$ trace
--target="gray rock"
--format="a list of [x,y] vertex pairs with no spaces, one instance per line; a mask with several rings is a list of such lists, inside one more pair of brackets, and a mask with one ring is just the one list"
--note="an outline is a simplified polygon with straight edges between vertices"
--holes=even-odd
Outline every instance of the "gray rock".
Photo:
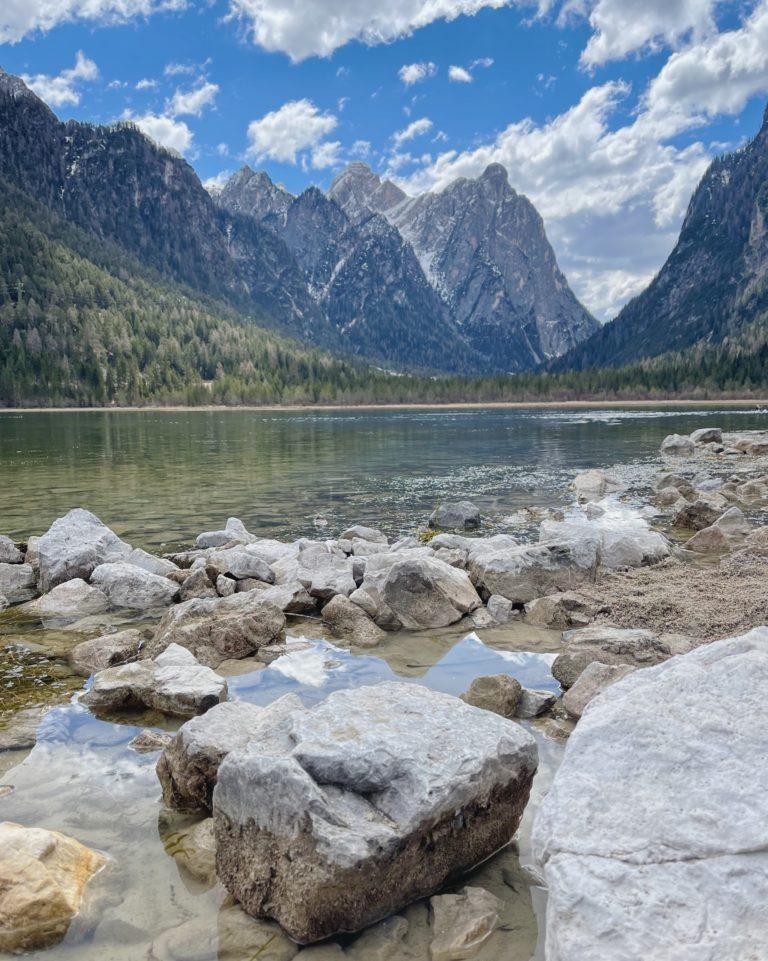
[[458,502],[450,502],[439,505],[431,515],[428,522],[429,527],[447,530],[466,530],[479,528],[481,520],[480,511],[475,505],[468,501],[460,501]]
[[422,558],[411,560],[402,560],[393,565],[386,574],[381,593],[383,601],[405,628],[416,629],[443,627],[456,622],[465,614],[481,606],[480,598],[466,573],[433,558]]
[[[219,575],[216,580],[216,593],[222,597],[228,597],[233,595],[238,589],[238,585],[244,582],[238,582],[231,578],[224,575]],[[258,583],[263,584],[264,582],[259,581]]]
[[732,549],[733,544],[724,530],[716,525],[713,525],[697,532],[685,542],[685,549],[701,553],[726,553]]
[[152,753],[159,752],[166,748],[173,739],[173,734],[166,731],[159,731],[146,728],[141,731],[128,743],[128,747],[138,753]]
[[767,826],[768,822],[768,766],[754,762],[766,753],[765,685],[768,681],[768,629],[762,627],[736,638],[708,644],[657,666],[638,671],[607,690],[588,709],[572,735],[562,763],[536,817],[533,834],[534,854],[543,866],[548,889],[546,952],[548,961],[631,959],[718,961],[765,957],[768,944],[765,915],[768,880]]
[[340,534],[340,539],[345,539],[351,541],[355,539],[361,539],[369,542],[387,545],[389,539],[379,530],[360,525],[356,525],[347,529]]
[[[184,579],[180,586],[178,595],[181,602],[194,598],[215,597],[219,596],[219,593],[211,581],[206,568],[201,566],[192,570],[189,576]],[[232,593],[234,593],[235,581],[229,581],[232,585]]]
[[29,601],[37,595],[37,576],[33,567],[27,564],[11,563],[0,563],[0,594],[4,596],[9,604],[14,604]]
[[270,740],[230,754],[220,765],[213,803],[217,844],[217,874],[224,885],[252,916],[273,916],[294,939],[303,944],[366,926],[439,889],[447,878],[483,860],[513,837],[524,808],[537,762],[536,742],[518,724],[471,707],[452,697],[411,684],[386,683],[335,692],[311,710],[293,713]]
[[386,636],[385,632],[379,628],[364,610],[345,596],[337,595],[328,602],[322,612],[322,618],[333,637],[363,647],[373,647],[378,645]]
[[698,498],[695,502],[684,504],[673,516],[672,520],[673,526],[680,529],[698,531],[713,525],[722,513],[723,508],[710,503],[703,498]]
[[133,661],[137,658],[144,639],[140,631],[130,629],[88,640],[77,645],[69,652],[69,661],[75,673],[88,678],[93,673]]
[[300,582],[288,582],[271,586],[261,591],[262,599],[273,604],[286,614],[292,615],[303,614],[317,614],[317,601],[308,592]]
[[553,708],[557,700],[556,696],[550,692],[531,689],[523,687],[521,693],[515,712],[515,716],[520,718],[527,719],[540,716]]
[[29,602],[23,606],[24,613],[46,620],[72,621],[106,612],[110,606],[105,592],[88,584],[80,578],[75,578],[56,586],[46,594]]
[[439,548],[434,554],[435,558],[454,567],[462,569],[466,569],[468,561],[468,555],[466,551],[459,549]]
[[489,597],[486,606],[488,612],[495,622],[501,624],[507,623],[512,620],[520,616],[520,611],[516,609],[511,601],[504,597],[494,594]]
[[720,529],[731,539],[737,542],[747,536],[751,532],[751,527],[744,514],[738,507],[734,506],[725,511],[715,522],[714,526]]
[[587,666],[595,661],[610,665],[628,665],[634,667],[644,667],[664,661],[679,651],[672,646],[669,640],[662,639],[648,630],[621,629],[610,627],[588,627],[567,632],[563,635],[564,653],[559,654],[552,665],[552,674],[565,689],[571,687]]
[[465,887],[456,893],[437,896],[430,899],[430,907],[432,918],[432,938],[430,946],[431,961],[458,961],[471,958],[481,950],[493,934],[499,922],[499,916],[502,906],[501,900],[485,889],[477,887]]
[[[368,928],[359,936],[343,955],[349,961],[400,961],[405,955],[406,947],[403,943],[409,930],[409,922],[403,916],[394,916]],[[303,961],[320,961],[307,956]],[[321,947],[310,950],[321,951]]]
[[153,638],[146,646],[144,655],[152,659],[172,644],[177,644],[191,651],[201,663],[216,667],[224,660],[242,658],[257,655],[260,647],[281,642],[284,637],[285,616],[276,605],[264,599],[262,592],[253,591],[222,598],[203,598],[188,600],[169,609],[160,622]]
[[30,536],[27,541],[27,545],[24,557],[24,563],[31,565],[39,572],[39,557],[38,546],[40,537],[36,536]]
[[94,515],[86,510],[74,509],[55,521],[46,533],[40,537],[37,546],[39,561],[41,590],[46,593],[53,587],[73,578],[88,580],[95,568],[102,564],[124,561],[132,549]]
[[186,722],[179,730],[158,761],[157,772],[162,787],[164,802],[171,807],[186,810],[211,810],[212,795],[221,762],[232,750],[242,750],[264,738],[293,712],[303,710],[302,702],[295,694],[287,694],[265,707],[239,701],[224,702],[213,707],[205,713]]
[[582,529],[580,543],[564,543],[558,544],[544,543],[520,546],[487,554],[481,554],[474,559],[470,558],[470,574],[474,583],[490,594],[498,594],[517,604],[524,604],[546,594],[559,593],[593,580],[598,560],[598,537],[589,538]]
[[474,679],[467,690],[461,696],[461,700],[473,706],[487,711],[491,711],[503,717],[513,718],[522,693],[522,686],[515,678],[507,674],[496,674],[498,675],[482,676]]
[[221,574],[227,574],[236,579],[243,579],[248,578],[260,580],[272,585],[275,581],[275,573],[254,547],[244,546],[239,546],[213,552],[207,557],[207,563]]
[[0,730],[0,752],[30,749],[37,743],[37,732],[41,721],[51,708],[34,707],[21,710],[4,719],[3,726]]
[[589,664],[566,692],[563,697],[563,705],[568,715],[576,719],[581,718],[587,705],[599,694],[614,683],[636,670],[634,666],[627,664],[618,664],[610,665],[596,661]]
[[133,565],[158,576],[168,576],[170,573],[179,571],[179,567],[170,560],[156,556],[138,548],[134,548],[125,558],[125,562]]
[[0,535],[0,563],[7,564],[19,564],[24,562],[25,558],[21,551],[17,548],[13,540],[9,537],[5,535]]
[[691,441],[695,444],[722,444],[722,430],[719,428],[701,428],[692,432],[690,436]]
[[143,611],[170,606],[179,593],[179,585],[166,577],[154,574],[126,562],[100,564],[91,574],[91,583],[103,591],[112,607]]
[[575,592],[561,592],[544,597],[536,598],[525,606],[526,621],[530,624],[560,630],[587,626],[594,619],[599,610],[599,605],[593,601]]
[[205,532],[199,535],[196,540],[197,549],[219,548],[231,544],[249,544],[257,539],[247,531],[243,523],[238,518],[230,517],[224,530]]
[[621,489],[622,485],[617,479],[610,476],[602,469],[591,469],[577,474],[573,482],[573,486],[579,500],[583,501],[600,500],[607,494]]
[[181,832],[173,840],[172,850],[174,859],[180,868],[201,884],[208,888],[212,887],[216,883],[215,866],[216,845],[213,819],[209,817],[197,823],[190,828]]
[[695,445],[691,438],[683,435],[675,434],[667,436],[662,442],[660,450],[663,455],[674,456],[689,456],[694,453]]
[[80,697],[80,702],[97,711],[149,708],[172,715],[189,717],[203,712],[227,698],[227,682],[209,668],[199,664],[189,651],[176,645],[172,645],[152,661],[144,660],[106,669],[94,675],[91,687]]

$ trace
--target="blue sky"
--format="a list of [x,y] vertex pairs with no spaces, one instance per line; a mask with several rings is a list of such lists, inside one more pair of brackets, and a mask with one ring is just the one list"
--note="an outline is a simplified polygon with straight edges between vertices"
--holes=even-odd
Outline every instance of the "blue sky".
[[708,0],[542,0],[538,6],[495,0],[23,0],[5,0],[0,15],[0,62],[7,71],[23,75],[60,116],[105,123],[132,118],[151,136],[184,154],[204,181],[214,182],[248,162],[296,192],[313,183],[325,187],[349,160],[362,159],[412,192],[440,188],[458,176],[476,176],[492,160],[506,164],[512,185],[530,197],[541,212],[562,267],[579,297],[604,320],[647,283],[673,245],[690,194],[713,154],[738,146],[759,128],[768,92],[768,0],[749,3]]

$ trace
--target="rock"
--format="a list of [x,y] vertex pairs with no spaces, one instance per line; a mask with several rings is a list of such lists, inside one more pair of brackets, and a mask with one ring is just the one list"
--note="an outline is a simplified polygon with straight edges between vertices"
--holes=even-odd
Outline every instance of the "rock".
[[386,553],[391,549],[385,544],[377,543],[358,538],[354,538],[351,542],[347,542],[351,545],[351,552],[354,556],[361,557],[366,557],[375,554]]
[[344,956],[350,961],[400,961],[404,956],[404,949],[403,942],[409,930],[409,924],[405,917],[399,916],[394,916],[368,928],[356,939]]
[[468,556],[466,551],[459,549],[439,548],[434,555],[435,558],[454,567],[465,569],[468,561]]
[[433,932],[430,948],[432,961],[462,961],[473,957],[493,934],[498,924],[502,902],[487,890],[477,887],[465,887],[455,894],[440,895],[430,899]]
[[553,675],[565,689],[571,687],[585,668],[594,661],[610,665],[626,664],[635,667],[644,667],[664,661],[678,651],[672,648],[669,643],[647,630],[622,629],[610,627],[588,627],[567,632],[563,637],[565,652],[558,655],[552,666]]
[[[216,580],[216,593],[221,597],[228,597],[233,595],[239,588],[239,584],[245,582],[239,582],[225,575],[219,575]],[[259,582],[261,585],[263,582]]]
[[593,469],[578,473],[573,482],[573,486],[579,501],[601,500],[606,494],[622,489],[622,485],[618,480],[608,475],[602,469]]
[[692,432],[690,436],[691,441],[695,444],[722,444],[722,430],[719,428],[701,428]]
[[686,541],[685,549],[701,553],[724,553],[728,552],[732,549],[733,545],[725,532],[719,526],[714,525],[699,531]]
[[125,558],[125,562],[132,565],[140,568],[150,573],[160,576],[167,576],[172,573],[178,572],[179,568],[176,564],[165,558],[158,557],[138,548],[134,548]]
[[132,549],[94,515],[82,509],[74,509],[55,521],[46,533],[40,537],[37,545],[40,570],[40,587],[43,592],[47,592],[57,585],[73,578],[88,580],[95,568],[103,564],[124,561]]
[[405,628],[414,630],[447,626],[481,605],[480,598],[466,573],[432,558],[397,561],[389,570],[383,583],[381,595],[385,604]]
[[469,687],[461,696],[461,700],[475,707],[498,714],[503,717],[510,718],[515,716],[516,709],[522,693],[522,687],[516,679],[506,673],[475,678],[471,683]]
[[80,702],[96,711],[149,708],[173,715],[187,717],[203,713],[227,697],[227,682],[210,669],[198,663],[189,651],[172,643],[168,648],[153,661],[145,660],[105,669],[94,676],[91,687],[80,697]]
[[439,889],[447,878],[480,862],[511,839],[526,803],[537,762],[536,742],[519,725],[486,711],[479,711],[450,696],[407,683],[382,683],[372,686],[336,691],[310,710],[293,713],[270,740],[230,754],[221,764],[213,802],[217,844],[217,874],[225,886],[252,916],[272,916],[299,943],[314,942],[342,931],[356,931]]
[[598,541],[596,537],[591,538],[581,531],[582,542],[578,544],[544,544],[522,545],[488,554],[481,554],[470,561],[470,574],[474,583],[490,594],[498,594],[517,604],[525,604],[543,595],[565,591],[572,587],[593,580],[598,558]]
[[88,584],[80,578],[75,578],[56,586],[46,594],[24,605],[23,610],[26,614],[44,619],[72,621],[106,612],[109,606],[108,598],[103,591]]
[[364,647],[373,647],[378,645],[386,636],[385,632],[377,626],[364,610],[345,596],[337,595],[329,601],[322,611],[322,618],[333,637]]
[[751,528],[743,513],[738,507],[734,506],[725,511],[715,522],[714,526],[720,529],[731,539],[737,541],[747,536],[750,532]]
[[671,487],[667,487],[658,492],[653,498],[653,502],[659,507],[675,507],[679,509],[685,506],[685,498],[681,496],[681,492],[677,488]]
[[105,857],[65,835],[40,828],[28,828],[6,820],[0,824],[0,951],[16,954],[48,947],[61,941],[82,904],[87,883],[106,863]]
[[273,604],[286,614],[317,614],[317,601],[307,591],[300,582],[294,581],[268,587],[261,592],[262,599]]
[[513,603],[506,598],[499,595],[491,595],[488,599],[486,606],[488,612],[495,622],[501,624],[507,623],[512,620],[520,616],[520,611],[514,607]]
[[101,589],[107,597],[112,607],[143,611],[170,606],[179,593],[179,585],[166,577],[153,574],[143,569],[127,563],[120,562],[99,565],[92,573],[91,583]]
[[687,530],[699,531],[712,526],[722,513],[722,509],[712,505],[700,497],[694,502],[685,504],[673,515],[672,522],[674,527]]
[[213,818],[209,818],[199,822],[173,839],[170,851],[178,865],[200,883],[211,888],[216,882],[215,865],[216,849]]
[[746,538],[743,546],[748,549],[764,549],[768,548],[768,526],[762,526],[753,530]]
[[736,492],[739,500],[747,504],[754,504],[768,500],[768,485],[760,481],[749,481],[737,487]]
[[562,592],[535,599],[525,606],[525,617],[528,624],[562,630],[586,626],[597,616],[600,608],[596,603],[574,592]]
[[360,525],[356,525],[347,529],[341,534],[339,539],[343,539],[351,541],[357,538],[374,543],[378,543],[386,545],[389,539],[381,531]]
[[129,629],[117,633],[105,635],[76,645],[69,653],[69,661],[75,673],[87,677],[96,672],[136,660],[144,638],[140,631]]
[[554,694],[546,691],[542,691],[523,687],[515,711],[515,716],[524,719],[528,719],[540,716],[553,708],[557,700]]
[[662,455],[673,456],[688,456],[694,453],[695,448],[695,444],[690,438],[683,435],[675,434],[667,436],[662,442],[660,450]]
[[[199,567],[194,569],[190,572],[189,576],[184,579],[179,588],[178,597],[181,602],[194,598],[209,597],[217,597],[219,594],[210,579],[205,567]],[[235,582],[231,580],[232,588],[232,593],[234,592]]]
[[157,772],[162,786],[164,802],[170,807],[186,810],[210,810],[212,794],[221,761],[233,750],[242,750],[266,736],[292,713],[304,709],[301,701],[295,694],[287,694],[265,707],[239,701],[224,702],[183,724],[158,761]]
[[248,533],[243,523],[237,518],[232,517],[228,519],[224,530],[205,532],[196,537],[196,548],[201,549],[218,548],[233,544],[249,544],[257,540],[254,536]]
[[274,604],[264,599],[261,592],[245,592],[222,598],[203,598],[189,600],[169,609],[160,622],[153,638],[146,646],[144,655],[152,659],[173,643],[188,648],[202,664],[215,667],[224,660],[242,658],[257,655],[260,647],[281,642],[284,637],[285,616]]
[[50,708],[33,707],[18,711],[9,718],[4,719],[4,725],[0,730],[0,752],[31,749],[36,743],[39,724]]
[[25,558],[21,551],[17,548],[13,540],[9,537],[5,535],[0,535],[0,563],[5,564],[19,564],[23,563]]
[[693,489],[688,479],[679,474],[665,472],[657,476],[653,485],[655,490],[659,491],[670,488],[679,489],[688,488]]
[[158,731],[147,728],[140,731],[128,744],[127,746],[138,753],[153,753],[162,751],[170,744],[174,736],[172,733],[164,731]]
[[30,536],[27,541],[26,551],[24,557],[24,563],[28,564],[35,568],[35,570],[39,572],[39,552],[38,547],[40,538],[37,536]]
[[754,763],[766,750],[764,685],[768,682],[768,630],[762,626],[740,637],[707,644],[665,663],[636,672],[604,692],[586,712],[573,733],[561,765],[536,817],[533,834],[534,855],[543,866],[548,889],[546,949],[547,961],[604,961],[609,958],[714,961],[766,957],[765,901],[768,894],[768,854],[765,847],[768,818],[768,766]]
[[485,607],[480,607],[468,615],[473,627],[477,629],[485,629],[494,627],[498,624]]
[[0,563],[0,594],[4,596],[9,604],[14,604],[29,601],[37,595],[37,576],[33,567],[27,564],[11,563]]
[[207,560],[208,565],[212,567],[221,574],[227,574],[237,580],[247,578],[256,579],[272,585],[275,581],[275,573],[269,565],[260,555],[257,547],[238,546],[229,549],[216,551],[210,554]]
[[269,664],[281,657],[299,651],[308,650],[312,648],[313,644],[309,641],[292,638],[285,643],[263,647],[259,651],[259,658],[262,663]]
[[609,686],[636,670],[633,666],[626,664],[620,664],[610,665],[595,661],[587,666],[563,696],[563,705],[568,715],[576,719],[580,719],[587,705],[599,694]]
[[450,502],[439,505],[431,515],[428,522],[430,528],[435,528],[447,530],[469,530],[479,528],[481,520],[480,511],[475,505],[468,501]]

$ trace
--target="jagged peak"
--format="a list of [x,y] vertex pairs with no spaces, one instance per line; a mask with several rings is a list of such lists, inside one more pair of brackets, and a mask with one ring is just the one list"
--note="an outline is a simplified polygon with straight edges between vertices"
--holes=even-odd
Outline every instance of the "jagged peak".
[[507,169],[501,163],[495,162],[487,166],[481,175],[481,179],[488,180],[493,182],[497,182],[507,185],[509,181]]
[[767,103],[764,113],[763,121],[761,131],[768,131],[768,105]]

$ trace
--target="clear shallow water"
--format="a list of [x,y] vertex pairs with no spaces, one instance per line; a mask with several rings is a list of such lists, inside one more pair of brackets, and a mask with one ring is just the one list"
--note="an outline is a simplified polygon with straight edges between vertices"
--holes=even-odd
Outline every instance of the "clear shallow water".
[[[240,516],[252,531],[279,537],[331,536],[353,522],[371,523],[395,534],[417,530],[440,499],[468,496],[480,506],[490,528],[505,529],[505,518],[521,507],[568,504],[568,483],[579,469],[607,465],[637,482],[658,468],[658,445],[667,432],[687,433],[706,422],[727,429],[766,428],[766,417],[751,411],[586,410],[582,409],[283,413],[241,411],[32,414],[0,414],[0,531],[21,538],[44,531],[53,519],[76,505],[90,508],[135,545],[160,550],[188,544],[200,530],[220,527],[228,515]],[[0,624],[0,719],[21,706],[58,703],[42,721],[34,750],[0,753],[0,783],[14,786],[10,795],[0,790],[0,818],[63,831],[110,855],[109,867],[90,886],[91,905],[59,946],[31,955],[61,961],[277,961],[281,940],[259,953],[232,948],[231,919],[221,888],[201,885],[176,864],[170,841],[187,822],[163,809],[154,768],[157,755],[136,755],[127,744],[143,725],[172,729],[176,723],[156,716],[97,719],[68,698],[85,684],[66,669],[66,653],[84,636],[3,618]],[[254,672],[241,662],[230,681],[231,696],[263,705],[292,690],[309,706],[339,688],[397,678],[458,695],[479,675],[508,672],[527,686],[558,690],[549,669],[560,635],[520,625],[478,632],[482,641],[460,629],[390,636],[374,654],[353,654],[318,641],[316,624],[292,628],[315,638],[313,647]],[[526,961],[539,956],[544,894],[521,869],[530,862],[529,838],[534,812],[560,761],[564,747],[533,724],[541,764],[515,849],[504,850],[468,879],[503,898],[502,926],[478,957],[480,961]],[[408,908],[409,935],[395,961],[428,961],[428,920],[424,904]],[[315,515],[328,519],[327,528],[315,528]]]
[[438,501],[455,496],[471,497],[494,523],[522,506],[563,503],[572,474],[587,467],[642,463],[655,455],[665,433],[690,431],[703,423],[739,428],[768,427],[768,417],[747,409],[731,410],[563,409],[531,409],[274,412],[251,411],[0,413],[0,530],[18,538],[41,532],[57,517],[76,505],[88,508],[138,546],[170,549],[188,541],[202,530],[220,527],[228,515],[239,516],[253,532],[282,536],[316,535],[315,514],[327,518],[329,536],[352,522],[369,522],[395,533],[420,527]]

